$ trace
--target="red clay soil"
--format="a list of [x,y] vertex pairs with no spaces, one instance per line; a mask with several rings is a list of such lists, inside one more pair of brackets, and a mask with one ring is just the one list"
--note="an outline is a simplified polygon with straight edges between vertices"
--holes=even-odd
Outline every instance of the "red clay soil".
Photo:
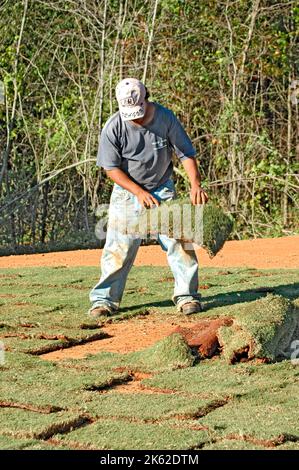
[[[150,387],[146,387],[141,383],[143,379],[150,378],[152,374],[141,372],[136,372],[128,371],[131,375],[132,379],[125,383],[117,385],[118,386],[113,387],[113,391],[117,391],[119,393],[139,393],[152,394],[163,393],[157,390]],[[103,393],[109,393],[111,389],[109,389],[102,392]],[[119,371],[121,372],[120,368],[116,368],[115,371]],[[124,367],[123,371],[127,370]]]
[[[251,267],[260,269],[267,268],[299,268],[299,236],[291,236],[286,237],[267,239],[260,239],[237,241],[228,241],[220,252],[211,260],[203,249],[197,250],[197,255],[199,260],[200,266],[217,267]],[[39,266],[98,266],[102,250],[84,250],[57,252],[41,254],[23,255],[16,255],[0,257],[0,268],[30,267]],[[150,265],[155,266],[163,266],[167,265],[166,255],[159,246],[145,246],[140,248],[135,263],[136,266]]]
[[191,326],[187,328],[186,327],[178,326],[174,331],[181,334],[189,346],[196,349],[201,359],[212,357],[218,351],[220,346],[218,340],[217,334],[218,330],[221,326],[229,326],[233,324],[233,320],[229,318],[220,318],[212,320],[204,319]]

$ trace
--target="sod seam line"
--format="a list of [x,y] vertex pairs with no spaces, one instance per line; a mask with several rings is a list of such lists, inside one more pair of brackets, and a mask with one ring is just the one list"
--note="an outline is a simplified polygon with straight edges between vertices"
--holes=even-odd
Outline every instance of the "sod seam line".
[[80,339],[73,339],[69,340],[64,344],[58,344],[48,345],[35,350],[29,350],[25,351],[26,354],[35,355],[37,356],[64,349],[67,349],[76,346],[81,345],[95,341],[97,341],[105,338],[104,334],[102,333],[98,333],[94,334],[89,337]]
[[114,389],[113,388],[127,383],[133,381],[133,377],[132,375],[128,375],[128,377],[122,377],[124,378],[119,377],[113,378],[107,383],[106,384],[97,386],[98,385],[90,385],[84,388],[86,391],[95,392],[104,392],[110,390]]
[[57,434],[66,434],[76,429],[83,427],[87,425],[92,424],[92,420],[86,415],[82,415],[75,418],[65,423],[61,423],[50,425],[48,429],[40,432],[34,432],[30,433],[25,431],[13,431],[7,430],[0,433],[0,435],[6,436],[10,436],[14,438],[20,438],[46,440],[53,436]]
[[68,411],[64,408],[58,407],[56,406],[40,407],[32,405],[10,402],[0,401],[0,408],[13,408],[22,409],[43,414],[48,414],[63,411]]
[[[94,448],[89,446],[77,443],[74,443],[68,442],[68,447],[72,448],[74,450],[99,450]],[[49,443],[49,445],[57,446],[61,446],[63,448],[61,445],[62,445],[62,442],[54,437],[51,437],[45,440],[40,440],[43,442]]]
[[243,441],[248,442],[270,448],[277,447],[287,442],[298,442],[299,440],[299,436],[295,436],[287,434],[283,434],[272,439],[259,439],[249,435],[243,434],[245,435],[241,436],[235,434],[231,434],[219,439],[222,440],[230,440]]

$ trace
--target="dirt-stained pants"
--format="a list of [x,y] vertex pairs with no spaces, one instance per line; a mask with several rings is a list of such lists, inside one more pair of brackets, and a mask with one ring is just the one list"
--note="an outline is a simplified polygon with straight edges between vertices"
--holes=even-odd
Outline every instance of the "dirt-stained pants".
[[[120,221],[126,215],[131,215],[132,220],[140,214],[141,207],[136,196],[115,183],[110,200],[108,226],[106,240],[101,259],[101,277],[99,281],[90,293],[91,309],[100,306],[107,306],[113,311],[118,310],[123,294],[128,274],[134,262],[141,240],[134,235],[126,234],[115,228],[115,223]],[[158,240],[163,250],[167,251],[168,262],[175,279],[174,293],[172,299],[179,311],[183,304],[192,301],[199,301],[200,297],[198,290],[198,264],[194,249],[190,247],[186,250],[181,242],[165,235],[159,234]],[[170,179],[151,192],[159,201],[168,200],[175,198],[174,180]]]

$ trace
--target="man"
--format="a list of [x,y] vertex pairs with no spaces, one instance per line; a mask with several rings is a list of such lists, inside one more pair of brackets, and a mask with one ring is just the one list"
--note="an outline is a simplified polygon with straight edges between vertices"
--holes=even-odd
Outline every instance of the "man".
[[[123,233],[116,228],[118,221],[124,218],[125,213],[133,218],[137,217],[143,207],[148,208],[175,197],[175,190],[172,178],[173,171],[172,152],[174,151],[183,164],[191,184],[191,200],[193,204],[204,204],[209,197],[201,187],[199,170],[195,158],[195,151],[189,138],[180,123],[172,112],[159,104],[148,100],[149,95],[145,85],[135,78],[128,78],[121,81],[116,88],[116,96],[120,110],[109,119],[102,130],[97,161],[97,165],[103,167],[115,184],[111,195],[107,236],[101,259],[101,278],[90,294],[92,306],[88,314],[95,319],[115,313],[119,308],[128,274],[134,262],[141,240],[135,236]],[[174,276],[175,282],[173,301],[184,314],[190,314],[202,311],[198,291],[198,267],[196,255],[193,249],[187,251],[181,242],[160,234],[158,240],[162,247],[167,253],[168,261]]]

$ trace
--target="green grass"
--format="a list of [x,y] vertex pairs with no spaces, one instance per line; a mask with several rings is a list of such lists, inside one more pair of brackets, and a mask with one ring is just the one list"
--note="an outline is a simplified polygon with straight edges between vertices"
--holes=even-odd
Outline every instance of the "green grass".
[[39,442],[38,440],[20,439],[12,438],[11,436],[7,436],[3,435],[5,436],[0,436],[0,446],[1,450],[21,450],[25,448],[29,445],[35,444]]
[[268,440],[279,443],[285,440],[296,441],[299,447],[299,420],[298,399],[299,379],[297,382],[283,388],[274,388],[261,393],[257,391],[246,397],[235,398],[228,404],[223,407],[213,411],[208,415],[200,420],[200,424],[206,425],[219,434],[225,436],[230,435],[239,436],[240,438],[249,437],[262,440]]
[[218,359],[216,360],[206,360],[191,368],[158,374],[151,378],[144,380],[144,384],[160,389],[169,389],[173,391],[199,395],[203,397],[208,394],[209,397],[222,398],[240,396],[245,396],[258,390],[261,395],[267,391],[271,385],[273,389],[278,387],[296,383],[299,377],[299,368],[293,365],[288,361],[272,364],[261,364],[255,365],[248,363],[243,363],[232,366],[227,364],[224,360]]
[[137,449],[151,450],[164,449],[188,449],[202,446],[204,442],[208,442],[208,437],[206,432],[183,429],[157,424],[145,424],[133,423],[122,421],[103,420],[64,435],[56,436],[58,440],[67,445],[78,445],[83,448],[116,450]]
[[60,445],[54,445],[47,441],[37,439],[15,438],[10,435],[2,435],[0,438],[0,449],[3,450],[70,450],[68,447],[62,444]]
[[195,397],[191,400],[189,395],[184,396],[177,394],[151,394],[143,393],[139,394],[129,393],[122,394],[116,391],[96,397],[90,402],[86,404],[88,413],[97,418],[126,418],[129,420],[138,420],[146,422],[150,422],[158,420],[167,420],[174,417],[185,419],[196,417],[205,414],[205,411],[215,404],[215,400]]
[[[269,445],[275,445],[277,449],[299,449],[298,408],[297,404],[299,369],[288,360],[271,364],[259,364],[252,362],[230,365],[225,357],[196,362],[180,335],[173,335],[142,351],[126,354],[103,352],[83,359],[67,360],[56,363],[45,361],[37,355],[44,351],[53,350],[104,337],[101,327],[85,315],[89,307],[88,291],[97,281],[99,273],[97,268],[61,268],[35,268],[0,270],[0,339],[6,345],[5,362],[0,368],[0,449],[60,449],[64,448],[127,449],[267,449]],[[273,321],[286,325],[288,332],[291,326],[289,313],[295,311],[286,299],[293,300],[299,297],[299,270],[211,269],[200,269],[200,284],[208,288],[202,289],[203,300],[206,310],[200,317],[213,318],[224,315],[234,317],[241,329],[261,340],[270,354],[273,346]],[[169,268],[144,267],[131,269],[121,311],[111,321],[116,322],[125,321],[131,317],[154,315],[157,319],[170,321],[179,315],[171,301],[173,282]],[[140,386],[146,390],[138,394],[129,388],[133,378],[132,372],[149,372],[151,377],[142,380]],[[228,328],[225,332],[230,334],[227,344],[233,339],[241,348],[242,342],[234,329]],[[123,394],[118,388],[118,384],[127,384],[128,390]]]
[[80,426],[87,421],[84,417],[75,413],[67,412],[60,412],[45,414],[22,409],[6,408],[2,408],[0,416],[0,423],[1,435],[6,436],[11,436],[17,438],[36,438],[45,439],[51,436],[57,432],[64,432],[67,430],[71,430],[77,426]]
[[145,350],[139,351],[128,355],[128,363],[137,368],[146,371],[155,371],[157,372],[163,370],[190,367],[194,364],[194,358],[189,347],[181,336],[181,335],[175,333],[161,340]]
[[85,410],[85,403],[91,399],[91,390],[102,390],[113,384],[126,381],[129,377],[128,372],[117,372],[112,370],[112,368],[101,368],[95,369],[84,367],[84,361],[81,361],[81,367],[64,367],[63,363],[52,363],[38,358],[26,367],[10,366],[14,361],[10,358],[11,354],[7,353],[7,363],[2,368],[1,376],[0,401],[21,405],[29,405],[41,410],[45,410],[53,408],[61,408],[66,409],[71,408],[76,409]]
[[202,450],[212,451],[215,450],[260,450],[260,446],[257,445],[251,442],[243,441],[245,440],[231,439],[223,439],[213,443],[209,443],[203,446]]

